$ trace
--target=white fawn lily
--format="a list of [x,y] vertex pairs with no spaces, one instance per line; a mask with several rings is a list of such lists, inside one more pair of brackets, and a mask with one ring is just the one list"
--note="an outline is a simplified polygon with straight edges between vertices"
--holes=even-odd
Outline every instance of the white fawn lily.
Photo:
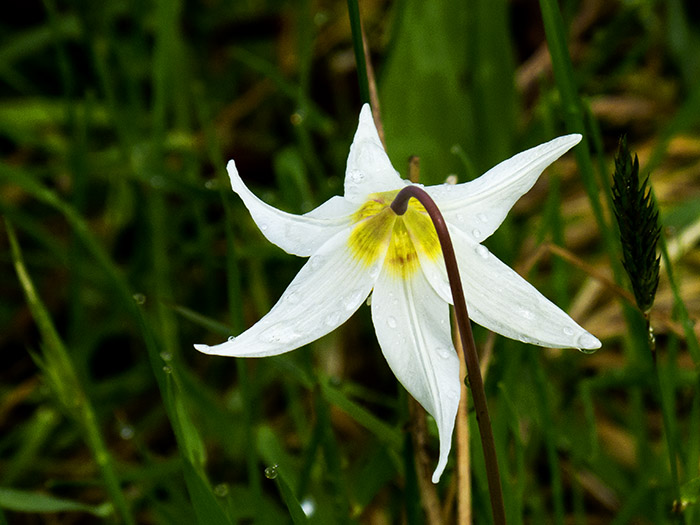
[[[227,166],[233,190],[239,195],[266,239],[291,254],[310,258],[268,314],[237,337],[214,346],[194,345],[197,350],[209,354],[240,357],[264,357],[288,352],[320,338],[344,323],[372,293],[371,313],[379,344],[392,371],[409,393],[432,415],[437,424],[440,442],[439,460],[432,481],[437,483],[447,463],[460,395],[459,361],[452,342],[449,309],[453,301],[435,228],[422,205],[412,198],[404,215],[398,215],[389,207],[397,193],[410,182],[401,179],[381,145],[368,104],[363,106],[347,162],[343,197],[337,195],[307,214],[295,215],[278,210],[257,198],[242,182],[233,160]],[[593,350],[600,347],[600,342],[480,244],[497,229],[515,202],[532,187],[544,169],[582,139],[575,134],[558,138],[518,154],[496,166],[474,181],[453,185],[443,184],[424,188],[443,214],[454,247],[471,320],[504,336],[547,347]]]

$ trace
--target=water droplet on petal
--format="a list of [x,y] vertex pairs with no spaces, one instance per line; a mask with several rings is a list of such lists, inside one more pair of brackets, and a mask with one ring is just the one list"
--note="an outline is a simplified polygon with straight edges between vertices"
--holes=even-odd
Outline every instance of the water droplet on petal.
[[568,336],[570,336],[574,334],[574,330],[571,328],[567,327],[563,329],[564,334]]
[[441,358],[445,360],[449,358],[452,352],[451,352],[447,349],[440,349],[439,351],[439,355]]
[[365,177],[364,173],[358,170],[350,170],[347,175],[350,182],[354,184],[358,184],[364,181]]
[[228,339],[226,340],[230,342],[235,340],[235,336],[231,335],[227,338]]
[[482,245],[478,245],[475,249],[477,254],[483,259],[487,259],[489,255],[489,251],[486,247]]
[[278,473],[278,465],[274,465],[266,468],[265,467],[264,473],[265,477],[269,479],[274,479],[277,477]]
[[474,229],[472,230],[472,234],[475,238],[479,238],[481,235],[481,231],[478,229]]
[[397,327],[397,323],[396,319],[392,316],[389,316],[386,321],[387,325],[391,328],[393,329]]
[[264,223],[263,223],[259,225],[261,231],[266,231],[268,229],[268,225]]
[[589,354],[596,351],[600,344],[598,340],[592,335],[586,332],[585,332],[579,336],[577,340],[577,346],[581,352]]
[[530,344],[536,344],[535,340],[525,335],[522,335],[522,334],[518,336],[518,340],[523,343]]
[[456,216],[456,220],[461,223],[463,223],[465,222],[465,218],[463,214],[459,213]]
[[488,218],[486,214],[482,213],[478,213],[476,217],[479,222],[482,223],[486,223],[488,220]]
[[459,398],[459,392],[454,390],[448,390],[447,395],[448,398],[454,400]]
[[520,309],[520,313],[524,318],[528,320],[532,320],[535,319],[535,315],[532,311],[522,308],[524,309]]

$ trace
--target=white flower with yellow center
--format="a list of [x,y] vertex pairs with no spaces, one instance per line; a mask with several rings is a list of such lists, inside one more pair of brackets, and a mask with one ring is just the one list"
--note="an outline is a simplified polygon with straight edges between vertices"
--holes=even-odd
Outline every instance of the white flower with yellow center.
[[[430,219],[422,205],[412,198],[405,214],[399,216],[389,207],[398,191],[410,183],[400,178],[381,145],[368,104],[363,107],[348,158],[343,195],[334,197],[305,215],[287,214],[259,200],[243,183],[232,160],[227,166],[233,190],[240,196],[264,236],[286,252],[309,259],[269,313],[242,334],[216,346],[194,345],[200,352],[225,356],[262,357],[288,352],[320,338],[344,323],[372,293],[371,310],[378,341],[390,368],[409,393],[436,419],[441,451],[432,482],[438,481],[447,463],[460,393],[459,362],[451,338],[449,306],[453,302],[439,242]],[[567,135],[513,156],[473,181],[455,185],[439,185],[424,188],[442,212],[452,238],[471,320],[504,336],[547,347],[571,347],[593,351],[601,343],[480,244],[496,230],[518,198],[531,188],[543,170],[582,139],[580,135]]]

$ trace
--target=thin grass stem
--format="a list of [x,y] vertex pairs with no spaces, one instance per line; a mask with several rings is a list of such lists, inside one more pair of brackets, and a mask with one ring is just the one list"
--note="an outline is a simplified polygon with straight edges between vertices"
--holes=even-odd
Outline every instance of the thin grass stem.
[[370,91],[365,60],[365,54],[363,42],[361,20],[358,2],[357,0],[348,0],[348,8],[352,34],[353,46],[355,56],[358,78],[361,102],[366,103],[370,103]]

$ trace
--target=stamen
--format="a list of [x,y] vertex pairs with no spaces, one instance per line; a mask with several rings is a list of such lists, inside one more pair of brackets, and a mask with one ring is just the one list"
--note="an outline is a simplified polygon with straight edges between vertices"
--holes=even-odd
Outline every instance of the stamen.
[[408,279],[419,267],[419,254],[431,260],[436,260],[440,255],[440,245],[434,228],[424,207],[417,201],[406,203],[404,213],[398,216],[390,207],[399,190],[390,192],[377,193],[369,196],[367,202],[356,211],[353,217],[354,227],[349,239],[349,246],[355,257],[367,266],[371,266],[382,253],[386,253],[385,267],[394,277]]

